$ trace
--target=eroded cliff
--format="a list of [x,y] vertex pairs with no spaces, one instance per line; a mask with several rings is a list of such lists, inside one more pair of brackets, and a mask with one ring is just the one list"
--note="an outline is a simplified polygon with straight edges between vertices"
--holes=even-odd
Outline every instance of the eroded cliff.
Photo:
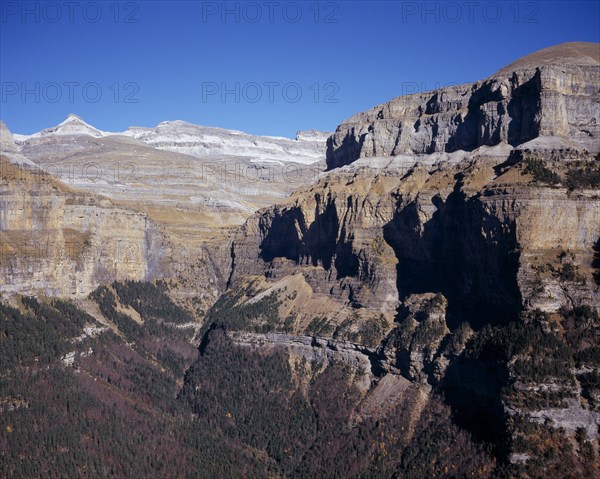
[[[495,458],[521,475],[599,465],[592,457],[600,424],[597,389],[600,292],[600,192],[599,77],[598,45],[568,44],[524,58],[480,83],[397,99],[344,122],[328,141],[328,172],[313,186],[301,188],[284,202],[256,213],[233,235],[228,292],[209,314],[208,320],[234,331],[283,334],[278,343],[293,351],[294,337],[314,336],[322,344],[342,340],[361,346],[371,365],[372,392],[382,388],[399,398],[405,393],[401,381],[392,387],[390,377],[402,377],[428,397],[442,394],[458,424],[477,440],[492,445]],[[541,462],[562,441],[569,445],[557,457],[570,458],[562,464],[553,460]],[[246,344],[237,332],[232,338]]]
[[330,169],[349,164],[361,157],[408,155],[425,155],[438,152],[471,151],[481,146],[492,146],[503,142],[516,146],[537,138],[559,140],[562,147],[591,151],[599,149],[600,133],[598,114],[600,97],[597,86],[600,81],[600,48],[594,43],[572,43],[549,48],[525,57],[480,82],[449,87],[433,91],[399,97],[365,112],[357,114],[340,124],[328,141],[327,164]]
[[115,206],[108,199],[89,194],[78,193],[69,189],[41,171],[18,168],[5,158],[1,158],[2,184],[0,188],[0,230],[1,240],[0,273],[3,293],[35,294],[39,293],[59,296],[84,297],[100,284],[127,279],[144,280],[161,277],[168,270],[164,260],[164,239],[155,224],[144,215]]

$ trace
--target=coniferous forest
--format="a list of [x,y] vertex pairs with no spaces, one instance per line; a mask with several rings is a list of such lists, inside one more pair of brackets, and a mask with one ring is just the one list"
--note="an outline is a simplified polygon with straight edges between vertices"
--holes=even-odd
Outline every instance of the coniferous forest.
[[[161,284],[123,282],[99,288],[91,295],[104,317],[119,327],[106,326],[71,302],[21,297],[18,304],[0,304],[0,476],[15,478],[69,477],[183,477],[391,477],[414,478],[443,477],[507,477],[528,472],[501,463],[504,444],[501,431],[493,437],[479,434],[453,407],[453,395],[468,395],[468,391],[441,387],[424,403],[417,388],[406,393],[402,402],[375,416],[361,407],[360,372],[341,362],[326,363],[291,357],[285,348],[256,349],[237,345],[228,337],[227,311],[236,305],[222,301],[209,312],[209,325],[196,330],[188,313],[171,301]],[[498,368],[512,361],[512,371],[525,381],[561,376],[566,383],[575,364],[597,363],[597,348],[573,345],[595,344],[599,321],[596,310],[582,308],[564,313],[568,331],[562,339],[530,323],[483,328],[469,343],[461,360],[466,370],[475,362]],[[512,425],[526,448],[544,447],[549,461],[557,460],[554,477],[575,477],[581,470],[594,474],[595,451],[583,432],[578,436],[581,450],[577,459],[558,432],[513,418]],[[563,393],[519,397],[519,392],[507,383],[502,394],[525,407],[552,406],[568,398]],[[599,385],[598,377],[580,377],[592,402]],[[251,310],[255,317],[274,314],[267,301]],[[478,419],[491,425],[489,415]],[[418,410],[418,421],[411,420]]]

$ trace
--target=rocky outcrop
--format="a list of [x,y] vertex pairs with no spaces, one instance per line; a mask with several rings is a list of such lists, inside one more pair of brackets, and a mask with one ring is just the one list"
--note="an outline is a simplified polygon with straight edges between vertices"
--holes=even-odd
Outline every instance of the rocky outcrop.
[[147,280],[161,277],[167,269],[164,260],[164,239],[156,225],[143,214],[117,207],[105,198],[73,192],[40,171],[25,169],[1,159],[3,183],[0,187],[0,293],[38,294],[78,297],[84,297],[101,284],[123,279]]
[[[555,311],[574,302],[600,306],[600,299],[590,270],[596,242],[600,236],[600,202],[593,192],[570,192],[559,188],[542,188],[529,184],[517,166],[512,168],[513,184],[507,184],[509,173],[497,177],[492,166],[482,161],[477,166],[417,167],[404,178],[370,173],[332,173],[315,187],[297,192],[287,202],[255,214],[233,238],[231,286],[246,275],[262,274],[273,280],[301,272],[314,290],[327,293],[355,307],[394,313],[400,302],[415,293],[440,292],[451,302],[449,315],[457,320],[465,316],[509,321],[523,309],[534,308]],[[555,263],[561,251],[569,251],[582,273],[587,272],[586,283],[561,279],[550,274],[540,275],[539,268],[548,262]]]
[[424,155],[440,152],[450,153],[459,150],[471,151],[481,146],[491,146],[503,143],[518,146],[537,138],[544,139],[550,138],[559,139],[563,147],[596,152],[600,150],[599,95],[597,86],[600,81],[600,49],[597,43],[577,43],[561,45],[537,52],[514,63],[481,82],[449,87],[434,91],[399,97],[366,112],[357,114],[339,125],[327,143],[327,164],[329,169],[349,164],[362,157],[393,156],[405,154]]
[[304,335],[294,335],[274,332],[265,334],[237,331],[230,331],[226,334],[236,345],[267,350],[271,348],[286,348],[292,358],[303,358],[311,362],[329,364],[336,362],[341,362],[349,366],[354,370],[361,372],[361,379],[360,383],[363,389],[368,389],[375,378],[372,371],[372,359],[374,352],[365,346],[342,341],[338,341],[327,338],[320,338]]
[[396,310],[398,300],[395,285],[395,263],[392,250],[381,237],[382,227],[393,215],[394,201],[389,194],[393,184],[384,179],[358,178],[351,188],[352,181],[321,183],[315,187],[297,192],[284,204],[274,207],[255,215],[241,228],[234,238],[232,249],[232,271],[230,285],[247,274],[255,274],[260,271],[272,278],[277,279],[300,270],[314,290],[348,301],[357,307],[372,308],[390,313]]
[[447,359],[442,357],[442,342],[450,333],[446,323],[446,310],[447,302],[443,296],[430,293],[419,295],[413,295],[405,301],[403,307],[403,318],[399,326],[387,335],[383,344],[378,352],[383,359],[379,365],[388,372],[400,374],[412,381],[424,384],[429,383],[433,384],[443,376],[448,363]]
[[4,122],[0,120],[0,154],[6,159],[3,164],[5,169],[9,163],[20,165],[27,165],[35,168],[35,163],[34,163],[21,154],[12,134]]
[[0,121],[0,152],[6,155],[8,153],[18,153],[18,148],[14,141],[13,135],[11,133],[4,122]]

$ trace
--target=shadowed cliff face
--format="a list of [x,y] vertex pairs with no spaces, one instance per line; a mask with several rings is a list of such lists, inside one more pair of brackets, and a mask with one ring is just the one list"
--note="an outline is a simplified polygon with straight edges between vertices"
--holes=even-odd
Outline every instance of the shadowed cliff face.
[[[540,125],[541,119],[539,114],[542,101],[541,97],[542,83],[540,70],[536,70],[535,74],[531,79],[514,89],[511,100],[507,103],[507,112],[511,119],[508,126],[507,140],[509,144],[515,146],[537,137],[540,132]],[[491,138],[491,144],[496,144],[503,138],[499,135],[495,138]],[[517,75],[513,74],[513,81]]]
[[468,319],[474,326],[489,322],[505,322],[515,318],[521,307],[521,297],[517,280],[519,257],[514,221],[504,221],[489,213],[478,197],[468,198],[458,185],[445,201],[438,195],[430,199],[437,210],[424,222],[418,199],[399,207],[391,221],[383,227],[384,238],[393,247],[397,260],[397,285],[400,302],[412,294],[434,291],[441,292],[449,301],[448,315],[458,323]]
[[259,221],[259,229],[264,237],[259,246],[260,258],[269,263],[276,258],[285,258],[304,265],[320,266],[329,271],[334,265],[337,279],[358,275],[359,260],[352,247],[352,236],[347,233],[346,227],[340,223],[336,201],[330,195],[325,198],[315,195],[315,204],[314,221],[308,225],[301,208],[293,208],[282,211],[277,211],[269,224],[266,217],[262,217]]
[[[446,152],[461,150],[471,151],[482,145],[492,146],[504,141],[515,146],[535,138],[539,135],[540,122],[539,111],[541,104],[541,76],[540,71],[536,70],[535,74],[528,80],[520,84],[516,72],[509,81],[511,92],[510,98],[504,98],[506,90],[491,82],[485,83],[471,95],[467,107],[467,113],[462,122],[458,124],[455,133],[449,137],[445,147]],[[436,93],[428,103],[428,109],[425,113],[433,114],[439,111],[439,99],[441,95]],[[436,149],[434,144],[428,153],[433,153]]]
[[[579,423],[592,431],[600,419],[588,406],[581,406],[569,380],[573,382],[573,352],[590,345],[572,340],[573,351],[557,350],[560,336],[555,329],[563,310],[584,304],[596,309],[600,303],[596,282],[598,238],[600,234],[600,200],[595,191],[573,191],[539,184],[524,172],[523,164],[506,161],[506,157],[461,162],[455,165],[416,166],[403,176],[362,169],[333,172],[309,189],[297,192],[287,203],[257,213],[233,239],[234,265],[232,291],[244,284],[244,278],[262,276],[264,283],[249,298],[271,292],[278,301],[278,309],[288,315],[290,298],[300,291],[288,277],[314,291],[312,301],[335,300],[318,314],[332,325],[316,334],[326,338],[343,329],[349,316],[337,314],[349,306],[364,315],[356,329],[364,328],[366,313],[386,313],[389,323],[377,336],[372,362],[373,381],[384,384],[388,377],[398,377],[442,393],[457,425],[491,447],[497,460],[507,464],[522,446],[513,430],[514,411],[527,417],[552,417],[548,432],[565,427],[571,436]],[[306,320],[295,328],[308,335]],[[572,410],[566,411],[562,398],[573,402]],[[305,300],[293,306],[304,311]],[[550,320],[537,308],[552,314]]]
[[[592,193],[570,193],[564,189],[534,186],[523,172],[522,165],[509,166],[510,172],[496,178],[498,159],[488,165],[464,163],[441,168],[422,166],[403,177],[378,175],[374,172],[334,173],[313,187],[299,191],[284,204],[257,213],[233,236],[231,287],[248,275],[260,275],[277,281],[300,272],[312,289],[347,304],[395,315],[399,303],[412,294],[440,292],[449,300],[448,313],[451,327],[467,319],[477,328],[488,323],[504,323],[517,318],[520,310],[538,308],[552,313],[575,301],[598,305],[593,269],[593,247],[600,233],[599,199]],[[556,262],[562,250],[574,255],[573,264],[590,275],[587,284],[564,280],[545,265]]]
[[[294,204],[283,205],[258,213],[251,219],[234,236],[232,249],[233,259],[231,282],[233,286],[246,275],[264,274],[270,278],[276,279],[302,271],[312,290],[319,293],[330,295],[345,302],[349,301],[357,307],[361,306],[370,307],[378,303],[376,309],[391,313],[397,308],[393,252],[381,237],[381,227],[392,215],[392,200],[379,192],[367,193],[344,192],[336,187],[332,189],[315,188],[311,193],[302,192],[302,200]],[[374,190],[382,186],[374,182],[363,185]]]
[[260,245],[260,256],[263,260],[268,262],[278,257],[286,258],[299,263],[302,248],[301,241],[297,229],[299,226],[304,232],[306,229],[300,209],[291,209],[281,213],[276,212],[270,224],[262,217],[259,221],[259,228],[264,237]]

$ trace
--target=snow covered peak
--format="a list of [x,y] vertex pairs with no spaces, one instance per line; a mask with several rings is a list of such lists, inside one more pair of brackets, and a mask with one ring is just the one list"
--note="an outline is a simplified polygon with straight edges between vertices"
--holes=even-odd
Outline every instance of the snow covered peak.
[[202,158],[229,157],[244,157],[256,161],[265,161],[292,162],[309,164],[324,160],[327,134],[315,131],[300,132],[294,140],[287,138],[252,135],[241,131],[196,125],[180,120],[163,121],[153,128],[134,126],[120,133],[101,131],[85,122],[82,118],[74,114],[69,114],[66,119],[56,126],[31,135],[15,135],[16,145],[22,145],[33,139],[44,139],[54,136],[89,136],[97,138],[117,135],[130,137],[152,147]]
[[39,134],[39,136],[57,135],[86,135],[94,137],[102,137],[107,135],[107,133],[97,129],[84,121],[83,119],[76,115],[71,113],[66,118],[66,119],[54,127],[42,130]]
[[212,127],[195,125],[181,120],[162,121],[155,128],[132,127],[121,134],[140,140],[150,146],[160,149],[181,153],[199,158],[236,157],[242,157],[249,158],[253,161],[265,161],[292,162],[307,164],[315,163],[324,158],[326,143],[315,135],[308,141],[298,139],[294,140],[288,138],[252,135],[241,131]]
[[59,124],[62,125],[63,125],[70,122],[78,122],[85,123],[83,119],[77,115],[72,113],[69,113],[64,121]]

